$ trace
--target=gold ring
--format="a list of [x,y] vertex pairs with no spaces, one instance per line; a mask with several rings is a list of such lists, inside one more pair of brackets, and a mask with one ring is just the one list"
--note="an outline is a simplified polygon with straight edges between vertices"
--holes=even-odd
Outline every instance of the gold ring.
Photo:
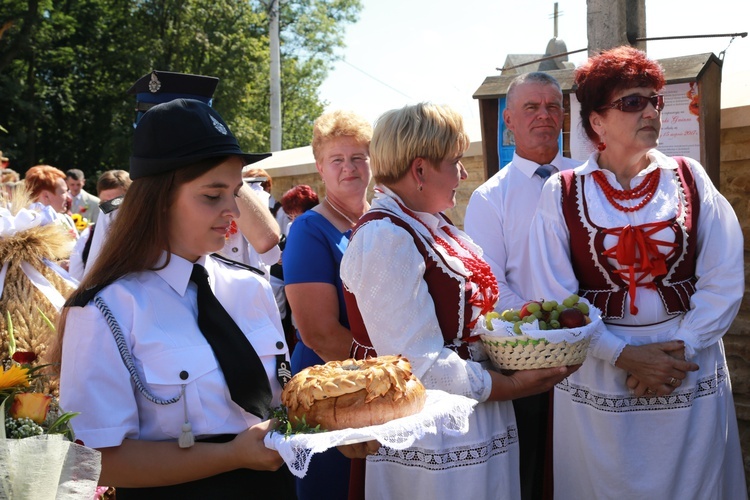
[[645,392],[648,395],[654,395],[656,394],[655,391],[654,391],[649,388],[647,388]]
[[669,385],[676,387],[678,384],[679,386],[679,380],[673,377],[671,377],[668,383],[669,383]]

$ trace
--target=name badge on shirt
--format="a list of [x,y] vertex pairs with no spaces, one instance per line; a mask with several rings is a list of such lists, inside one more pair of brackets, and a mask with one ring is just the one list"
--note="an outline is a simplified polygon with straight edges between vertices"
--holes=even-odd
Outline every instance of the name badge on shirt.
[[286,384],[292,377],[292,375],[289,362],[286,358],[284,354],[277,354],[276,357],[276,365],[277,379],[283,389]]

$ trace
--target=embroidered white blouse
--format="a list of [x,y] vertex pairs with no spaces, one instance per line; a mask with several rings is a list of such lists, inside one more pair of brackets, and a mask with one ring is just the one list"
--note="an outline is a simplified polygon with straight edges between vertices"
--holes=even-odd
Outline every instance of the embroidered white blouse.
[[[425,263],[415,244],[412,236],[405,230],[386,220],[375,220],[360,228],[352,239],[343,257],[340,272],[343,283],[355,296],[367,298],[358,302],[361,314],[365,320],[372,345],[379,354],[400,353],[411,361],[414,374],[430,389],[439,389],[473,398],[481,402],[488,398],[491,388],[491,376],[476,362],[462,359],[452,350],[444,347],[444,341],[424,275]],[[397,195],[387,188],[380,185],[383,192],[377,194],[372,206],[396,212],[416,230],[431,240],[428,229],[401,211],[396,202]],[[442,230],[448,223],[432,214],[415,213],[431,230],[440,235],[460,254],[467,252]],[[462,231],[452,227],[451,232],[464,240],[465,245],[481,256],[481,251]],[[433,245],[454,268],[464,269],[460,259],[448,255],[437,245]]]
[[[693,173],[700,198],[700,210],[697,231],[696,293],[691,297],[691,310],[684,315],[674,338],[686,341],[686,356],[691,357],[696,351],[714,343],[724,335],[737,313],[744,290],[743,255],[743,236],[736,216],[731,206],[710,181],[704,168],[694,160],[688,159]],[[564,297],[572,291],[578,290],[578,282],[570,262],[569,235],[562,212],[560,176],[553,176],[545,185],[531,228],[530,258],[534,264],[531,268],[536,293],[544,297]],[[611,228],[667,220],[675,216],[679,197],[679,184],[673,180],[678,163],[656,150],[648,152],[652,163],[632,179],[630,188],[639,185],[644,176],[661,167],[662,172],[656,194],[650,203],[638,211],[626,212],[614,210],[600,189],[587,189],[585,193],[589,215],[594,223],[601,227]],[[638,316],[630,314],[628,297],[623,319],[616,322],[625,325],[643,325],[656,323],[669,319],[657,291],[640,286],[637,291]],[[618,337],[604,328],[592,339],[591,354],[614,364],[626,343]],[[587,175],[600,168],[597,163],[598,153],[593,153],[587,162],[576,169],[576,174]],[[656,239],[674,241],[668,229],[651,236]],[[618,186],[614,173],[601,169],[611,185]],[[617,243],[615,235],[605,238],[605,247],[610,248]],[[617,262],[610,260],[611,264],[617,266]]]

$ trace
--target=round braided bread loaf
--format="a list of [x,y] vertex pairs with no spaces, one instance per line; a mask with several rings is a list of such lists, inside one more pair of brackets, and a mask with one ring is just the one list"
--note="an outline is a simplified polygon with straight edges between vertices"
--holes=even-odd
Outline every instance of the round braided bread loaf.
[[426,396],[424,387],[412,373],[409,361],[401,356],[381,356],[364,360],[348,359],[344,361],[334,361],[309,367],[296,374],[285,386],[281,396],[281,402],[287,409],[290,422],[305,421],[308,426],[320,425],[321,429],[330,431],[348,428],[358,428],[385,423],[391,420],[420,412],[424,407]]

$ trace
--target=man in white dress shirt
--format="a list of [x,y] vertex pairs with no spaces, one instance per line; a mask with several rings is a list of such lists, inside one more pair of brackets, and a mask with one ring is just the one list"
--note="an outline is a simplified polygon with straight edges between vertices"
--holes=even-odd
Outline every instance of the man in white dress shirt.
[[[475,190],[468,204],[465,219],[465,230],[484,251],[484,258],[490,265],[498,280],[500,296],[496,308],[500,312],[509,308],[520,309],[527,300],[540,298],[534,296],[531,279],[528,238],[530,225],[546,178],[558,171],[577,167],[581,162],[561,156],[558,142],[562,128],[564,112],[562,91],[557,81],[547,73],[535,72],[520,75],[510,83],[506,98],[506,108],[503,113],[504,122],[515,138],[515,152],[512,160],[496,174]],[[547,425],[549,409],[549,392],[538,395],[514,400],[520,447],[521,490],[523,500],[542,498],[544,487],[544,472]]]

